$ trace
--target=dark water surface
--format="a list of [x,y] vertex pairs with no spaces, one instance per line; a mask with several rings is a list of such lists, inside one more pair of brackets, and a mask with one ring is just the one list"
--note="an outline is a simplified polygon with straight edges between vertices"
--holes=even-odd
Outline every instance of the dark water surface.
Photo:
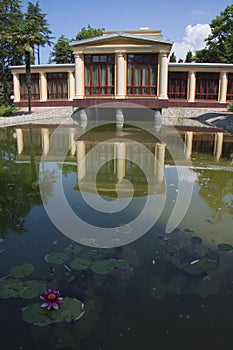
[[[126,125],[120,132],[115,132],[115,125],[87,133],[78,139],[84,141],[86,154],[95,147],[95,151],[87,161],[84,170],[80,168],[78,153],[83,144],[72,144],[80,132],[74,128],[64,127],[52,139],[53,126],[26,126],[0,129],[0,308],[1,348],[9,350],[24,349],[47,350],[52,349],[111,350],[224,349],[233,349],[233,231],[232,227],[233,209],[233,136],[206,130],[193,130],[193,134],[184,128],[177,130],[163,128],[155,137]],[[25,283],[34,280],[45,282],[47,288],[59,289],[63,297],[69,296],[81,300],[85,306],[85,312],[82,318],[72,323],[60,323],[43,326],[26,323],[22,316],[22,309],[29,305],[40,301],[39,297],[6,297],[2,282],[6,278],[12,278],[12,268],[26,263],[34,266],[32,274],[21,278],[13,277]],[[43,205],[40,190],[48,203],[55,198],[59,217],[62,216],[56,194],[60,173],[66,198],[75,214],[92,225],[105,228],[115,228],[112,249],[99,248],[98,240],[77,229],[78,238],[76,242],[58,230],[49,217]],[[98,195],[94,192],[94,182],[101,198],[110,203],[117,199],[116,183],[125,179],[130,180],[134,190],[134,195],[127,208],[114,214],[99,212],[87,205],[80,191],[80,180],[87,197],[94,201]],[[147,196],[153,196],[160,202],[164,202],[159,219],[153,223],[156,208],[150,207],[143,218],[147,223],[152,222],[151,228],[139,238],[121,246],[117,237],[121,235],[130,240],[134,233],[130,222],[139,215],[145,205]],[[166,226],[180,190],[179,181],[187,190],[193,186],[190,205],[178,226],[171,232],[166,232]],[[97,271],[92,267],[96,261],[104,260],[108,263],[111,259],[124,260],[124,266],[112,268],[109,272]],[[48,255],[54,252],[67,254],[68,258],[60,263],[48,261]],[[116,157],[119,143],[123,143],[128,156],[124,163]],[[79,258],[91,261],[89,266],[77,269],[72,267],[72,261]],[[123,203],[129,196],[128,188],[123,188],[122,197],[117,200]],[[157,144],[166,144],[164,159],[159,152]],[[99,168],[96,179],[93,174],[100,161],[104,162]],[[69,150],[63,165],[63,151],[67,146]],[[62,219],[67,227],[71,224],[64,215]],[[112,141],[99,145],[100,141],[116,139],[118,143]],[[148,175],[152,185],[152,193],[148,188]],[[182,177],[178,178],[178,167]]]

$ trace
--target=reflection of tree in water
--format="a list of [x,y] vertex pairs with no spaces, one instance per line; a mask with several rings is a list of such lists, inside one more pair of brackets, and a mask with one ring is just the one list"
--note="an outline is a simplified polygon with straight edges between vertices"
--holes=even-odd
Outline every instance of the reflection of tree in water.
[[200,170],[196,170],[198,177],[198,182],[200,186],[199,194],[202,199],[207,203],[209,207],[215,210],[215,214],[214,216],[218,221],[222,221],[222,211],[218,208],[227,208],[229,213],[232,215],[233,213],[233,174],[231,171],[204,169]]
[[30,158],[30,163],[17,163],[17,149],[15,140],[13,138],[13,128],[3,128],[0,133],[0,233],[3,238],[10,230],[20,234],[27,231],[24,226],[25,222],[25,218],[34,204],[41,204],[41,198],[39,189],[38,174],[38,165],[34,159],[34,151],[31,143]]

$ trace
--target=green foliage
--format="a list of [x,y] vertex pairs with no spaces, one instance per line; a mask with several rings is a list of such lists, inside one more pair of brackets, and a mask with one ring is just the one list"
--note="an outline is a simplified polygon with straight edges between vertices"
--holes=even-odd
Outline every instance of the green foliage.
[[228,5],[224,10],[220,12],[220,15],[213,19],[210,25],[211,29],[211,34],[205,39],[206,43],[205,49],[201,50],[196,53],[196,62],[214,62],[229,63],[233,63],[233,49],[232,51],[233,45],[233,5]]
[[228,106],[228,111],[233,112],[233,103],[229,103]]
[[176,62],[176,57],[174,52],[172,52],[170,56],[169,62],[174,62],[172,63]]
[[186,55],[185,62],[188,63],[192,62],[194,58],[193,59],[193,55],[191,51],[189,50]]
[[34,271],[34,266],[32,264],[27,263],[13,267],[10,271],[11,276],[17,278],[23,278],[33,273]]
[[53,49],[51,53],[50,52],[49,63],[63,64],[70,63],[74,63],[74,57],[71,46],[70,45],[70,40],[63,35],[60,36],[60,37],[53,47]]
[[93,28],[91,27],[89,23],[87,27],[83,27],[78,33],[75,38],[75,40],[81,40],[85,39],[90,38],[101,36],[102,36],[103,32],[106,29],[102,28],[97,28],[99,29]]
[[6,117],[11,115],[12,113],[12,109],[9,107],[4,106],[0,106],[0,116],[2,117]]

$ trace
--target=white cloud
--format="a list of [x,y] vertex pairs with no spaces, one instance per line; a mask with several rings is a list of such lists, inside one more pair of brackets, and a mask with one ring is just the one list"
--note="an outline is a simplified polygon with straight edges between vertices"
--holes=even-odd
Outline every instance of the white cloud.
[[198,50],[205,48],[205,44],[204,40],[211,32],[209,24],[197,24],[193,26],[189,24],[189,25],[186,26],[184,36],[182,41],[180,42],[175,42],[172,49],[172,52],[175,52],[175,56],[176,56],[178,60],[180,58],[185,59],[186,55],[189,50],[194,54]]

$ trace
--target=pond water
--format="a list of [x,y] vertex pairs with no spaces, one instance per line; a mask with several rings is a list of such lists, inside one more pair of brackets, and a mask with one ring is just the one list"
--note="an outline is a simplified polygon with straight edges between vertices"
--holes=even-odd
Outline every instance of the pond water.
[[[233,349],[233,232],[232,227],[233,205],[233,136],[217,130],[162,127],[158,132],[148,123],[143,129],[127,124],[116,130],[115,124],[107,124],[84,132],[77,123],[71,127],[64,125],[56,130],[54,125],[27,125],[0,129],[0,267],[0,308],[1,344],[4,349],[42,349],[121,350],[162,349]],[[75,304],[55,320],[53,316],[59,310],[52,310],[48,315],[54,322],[46,322],[34,305],[42,304],[40,297],[46,289],[59,290],[63,298],[78,299],[84,304],[84,312],[75,313]],[[72,322],[64,322],[76,317],[83,316]]]

